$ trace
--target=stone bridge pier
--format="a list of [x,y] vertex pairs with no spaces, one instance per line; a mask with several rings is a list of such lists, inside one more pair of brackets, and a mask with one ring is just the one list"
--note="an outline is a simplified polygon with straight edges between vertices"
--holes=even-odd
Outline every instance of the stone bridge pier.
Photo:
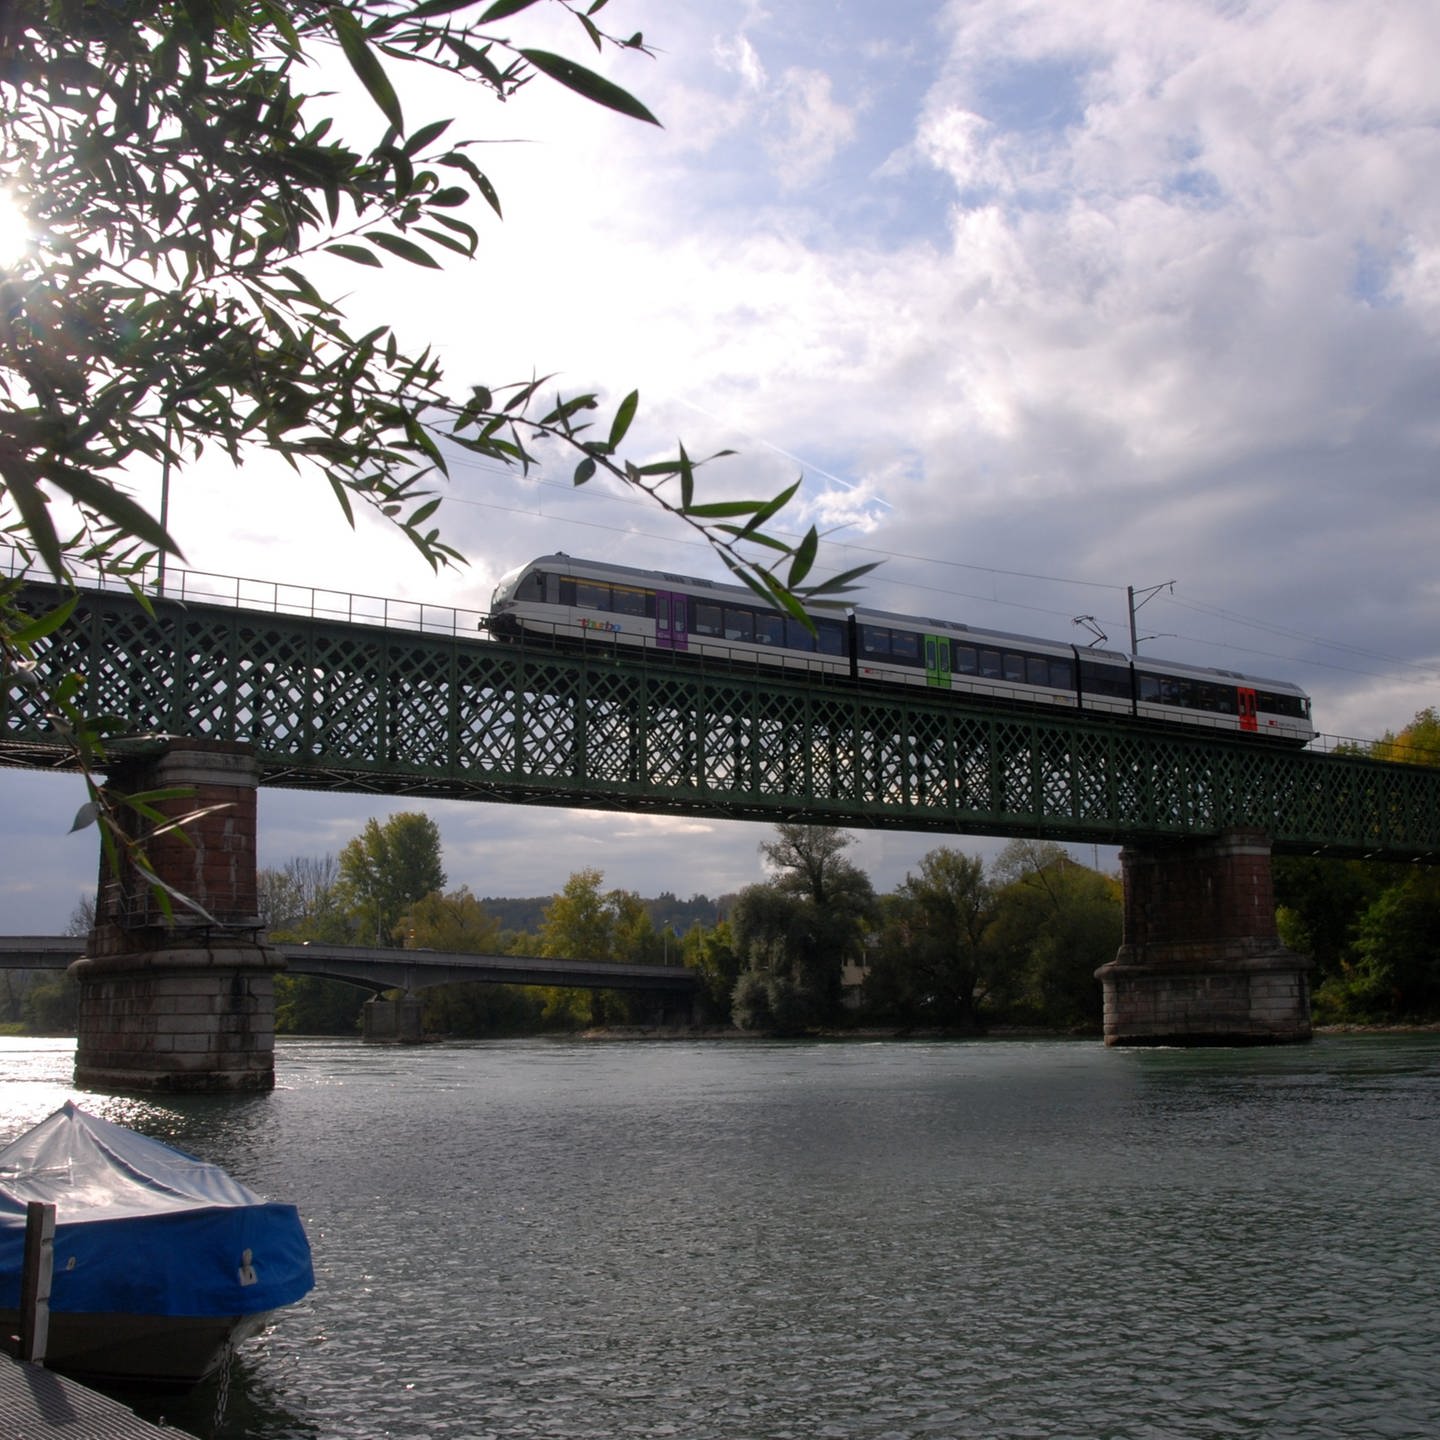
[[264,944],[257,899],[256,832],[258,765],[246,747],[229,743],[174,739],[157,755],[117,762],[109,772],[109,786],[122,795],[181,788],[185,795],[155,802],[155,809],[173,818],[204,809],[207,813],[179,828],[156,834],[157,825],[125,810],[122,820],[163,885],[194,902],[198,910],[172,894],[168,916],[151,883],[122,853],[117,871],[102,850],[95,922],[84,956],[70,968],[81,987],[75,1077],[77,1085],[104,1091],[264,1091],[274,1086],[274,976],[284,958]]
[[1261,830],[1237,829],[1213,838],[1121,850],[1125,920],[1118,958],[1095,972],[1103,987],[1105,1044],[1112,1046],[1167,1045],[1189,1046],[1293,1043],[1310,1039],[1309,986],[1310,960],[1283,947],[1276,928],[1269,837]]

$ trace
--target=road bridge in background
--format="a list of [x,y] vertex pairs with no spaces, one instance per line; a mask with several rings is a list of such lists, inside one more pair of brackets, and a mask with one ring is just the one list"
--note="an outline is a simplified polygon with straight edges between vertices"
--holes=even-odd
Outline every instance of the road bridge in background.
[[[269,947],[284,961],[285,972],[341,980],[378,993],[394,989],[412,993],[441,984],[482,983],[648,991],[690,998],[696,989],[696,972],[682,966],[630,964],[544,957],[529,957],[311,943],[275,943]],[[86,954],[85,936],[0,936],[0,968],[63,970]]]

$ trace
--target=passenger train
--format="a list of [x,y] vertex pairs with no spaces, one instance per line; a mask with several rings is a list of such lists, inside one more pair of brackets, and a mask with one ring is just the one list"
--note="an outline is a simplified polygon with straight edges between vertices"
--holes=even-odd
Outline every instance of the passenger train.
[[814,616],[815,634],[742,586],[554,554],[537,558],[502,577],[494,592],[487,628],[500,640],[540,637],[558,644],[601,641],[735,663],[771,665],[789,671],[884,685],[920,685],[1008,703],[1065,707],[1175,725],[1198,726],[1300,746],[1313,739],[1309,697],[1291,683],[939,621],[858,608],[841,617]]

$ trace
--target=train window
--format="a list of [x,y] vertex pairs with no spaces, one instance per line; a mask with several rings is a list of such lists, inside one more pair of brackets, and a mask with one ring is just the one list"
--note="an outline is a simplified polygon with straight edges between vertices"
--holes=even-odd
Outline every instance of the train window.
[[956,645],[952,647],[952,673],[963,675],[974,675],[978,673],[978,657],[977,650],[971,646]]
[[1049,682],[1049,667],[1045,658],[1036,656],[1026,657],[1026,679],[1029,684],[1039,686],[1047,686]]
[[782,647],[785,643],[785,616],[773,613],[760,613],[755,616],[754,637],[757,643]]
[[721,607],[717,604],[697,601],[694,605],[690,632],[698,635],[718,637],[723,633]]
[[1257,695],[1257,705],[1261,711],[1297,719],[1305,719],[1308,715],[1308,701],[1302,697],[1276,694],[1271,692],[1259,691]]
[[610,586],[579,579],[576,583],[575,605],[581,608],[601,610],[609,610],[611,606]]
[[611,607],[615,612],[636,617],[644,617],[646,612],[647,593],[641,590],[618,586],[613,586]]
[[748,641],[753,639],[754,629],[754,614],[749,610],[727,605],[724,609],[724,634],[726,639]]
[[[1107,664],[1091,660],[1081,660],[1080,665],[1081,689],[1084,695],[1126,698],[1130,696],[1130,672],[1127,666]],[[1140,677],[1142,685],[1145,677]]]
[[1139,674],[1138,679],[1138,694],[1141,701],[1154,703],[1161,701],[1161,690],[1159,677],[1149,674]]
[[1002,673],[1000,652],[993,650],[981,650],[980,656],[979,674],[986,678],[1000,678]]
[[1013,652],[1004,652],[1004,678],[1008,681],[1018,683],[1023,682],[1025,678],[1025,661],[1024,657]]
[[891,655],[897,662],[918,665],[920,661],[920,637],[916,632],[893,630],[891,634]]
[[1048,683],[1050,687],[1073,692],[1075,688],[1074,673],[1072,663],[1068,661],[1051,659],[1048,664],[1048,670],[1049,674]]
[[860,630],[862,655],[888,658],[890,651],[891,632],[886,628],[867,625],[861,625]]
[[817,648],[821,653],[833,655],[842,655],[846,654],[845,629],[841,622],[823,619],[817,621]]
[[809,652],[814,651],[816,647],[816,638],[801,622],[793,618],[787,618],[785,630],[787,648]]

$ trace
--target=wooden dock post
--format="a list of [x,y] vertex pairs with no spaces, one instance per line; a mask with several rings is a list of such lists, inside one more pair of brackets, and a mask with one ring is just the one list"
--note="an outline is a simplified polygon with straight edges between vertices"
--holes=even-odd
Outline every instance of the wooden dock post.
[[49,1308],[53,1271],[53,1248],[57,1207],[52,1203],[29,1201],[27,1205],[25,1245],[23,1260],[20,1313],[20,1359],[29,1362],[43,1362],[48,1336]]

